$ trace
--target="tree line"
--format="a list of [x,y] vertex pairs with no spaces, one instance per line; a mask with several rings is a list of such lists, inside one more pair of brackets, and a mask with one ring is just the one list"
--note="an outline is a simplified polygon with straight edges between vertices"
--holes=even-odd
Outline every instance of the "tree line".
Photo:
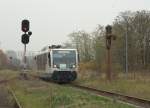
[[[142,69],[148,69],[150,66],[150,11],[142,10],[143,11],[138,11],[134,12],[128,11],[122,12],[117,16],[113,22],[112,26],[113,28],[113,32],[117,37],[116,42],[115,40],[112,44],[112,59],[114,66],[118,66],[119,68],[124,70],[125,68],[125,56],[126,47],[125,49],[126,43],[126,38],[127,38],[128,58],[128,66],[129,70]],[[106,57],[105,56],[106,51],[105,38],[105,27],[102,25],[97,25],[97,26],[93,32],[89,33],[83,30],[78,31],[70,33],[68,36],[69,36],[69,41],[63,44],[66,45],[64,46],[77,48],[78,51],[80,55],[80,59],[81,63],[94,63],[96,68],[97,69],[101,68],[101,66],[105,64]]]
[[10,51],[4,52],[1,48],[0,51],[0,70],[3,69],[11,69],[16,70],[20,68],[20,60],[17,58],[16,53],[15,51]]

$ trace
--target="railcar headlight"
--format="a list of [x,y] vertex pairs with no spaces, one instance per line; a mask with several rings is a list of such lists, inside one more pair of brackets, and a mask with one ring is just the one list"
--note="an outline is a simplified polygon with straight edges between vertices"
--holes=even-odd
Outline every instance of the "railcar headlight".
[[74,65],[71,67],[75,68],[77,66]]
[[58,66],[56,65],[52,66],[55,68]]

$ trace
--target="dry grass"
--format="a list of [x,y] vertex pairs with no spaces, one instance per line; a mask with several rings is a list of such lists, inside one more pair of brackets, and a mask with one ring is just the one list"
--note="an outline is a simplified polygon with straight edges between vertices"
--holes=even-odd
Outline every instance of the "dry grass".
[[115,102],[113,101],[103,97],[100,97],[90,94],[87,92],[75,89],[67,85],[60,85],[48,83],[39,80],[33,79],[29,79],[31,80],[17,80],[11,83],[11,88],[12,86],[14,91],[15,89],[15,93],[21,104],[25,108],[134,108],[132,107],[121,103]]
[[111,81],[106,80],[105,75],[103,74],[99,74],[99,77],[98,75],[93,77],[87,76],[81,77],[75,82],[80,84],[92,87],[99,89],[109,90],[110,91],[117,92],[133,96],[136,96],[142,98],[149,99],[150,101],[150,73],[138,72],[131,72],[133,73],[128,73],[127,77],[126,75],[121,73],[117,75],[117,77],[110,82]]
[[16,77],[17,76],[18,76],[19,71],[5,70],[0,70],[0,80],[4,80]]
[[15,92],[17,96],[24,108],[133,108],[133,107],[110,100],[103,97],[98,97],[96,96],[80,90],[74,89],[66,85],[67,86],[62,86],[54,84],[49,84],[39,81],[35,81],[39,84],[39,88],[38,86],[34,86],[33,88],[34,82],[28,81],[19,81],[21,82],[17,82],[17,85],[13,85]]

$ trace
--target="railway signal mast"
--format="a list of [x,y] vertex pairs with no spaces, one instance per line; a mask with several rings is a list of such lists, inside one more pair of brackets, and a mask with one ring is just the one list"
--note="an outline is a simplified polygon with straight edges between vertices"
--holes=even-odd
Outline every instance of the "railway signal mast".
[[107,25],[105,29],[106,29],[106,42],[107,56],[107,78],[110,82],[112,79],[112,66],[111,53],[111,45],[112,41],[111,43],[112,39],[115,40],[116,40],[116,36],[113,34],[112,33],[112,26],[108,25]]
[[27,19],[23,20],[22,19],[21,28],[21,29],[24,33],[21,38],[21,41],[24,45],[24,49],[23,60],[24,69],[28,68],[25,66],[27,66],[26,63],[26,43],[27,45],[29,43],[29,39],[32,34],[32,33],[30,30],[29,32],[30,24],[29,20],[25,20]]

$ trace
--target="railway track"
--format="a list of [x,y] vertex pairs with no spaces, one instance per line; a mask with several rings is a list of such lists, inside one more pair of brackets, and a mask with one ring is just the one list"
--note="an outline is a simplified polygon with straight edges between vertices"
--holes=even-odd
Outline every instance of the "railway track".
[[7,87],[4,85],[0,85],[0,108],[22,108],[13,90],[11,89],[9,89],[11,88],[7,86]]
[[8,83],[16,79],[18,79],[18,77],[11,77],[13,78],[5,79],[0,80],[0,108],[22,108],[22,107],[19,102],[13,90],[10,88]]
[[25,80],[23,79],[27,80],[29,76],[30,76],[35,79],[39,79],[39,76],[30,74],[31,75],[23,76],[25,75],[20,75],[7,79],[1,79],[0,81],[0,85],[7,84],[7,83],[17,79],[20,79]]
[[[137,97],[125,95],[123,94],[112,92],[103,90],[99,90],[97,89],[88,87],[75,84],[71,83],[73,84],[69,84],[69,86],[84,90],[89,91],[97,95],[99,95],[112,98],[115,100],[119,100],[123,102],[128,103],[141,108],[150,108],[150,100],[142,99]],[[35,75],[30,75],[35,78],[39,78],[39,77]],[[55,83],[51,81],[50,81],[48,82]]]
[[14,108],[23,108],[17,98],[14,92],[10,87],[9,90],[13,98],[14,102]]
[[150,108],[150,100],[143,99],[135,97],[122,94],[111,92],[109,91],[99,90],[92,88],[84,86],[74,84],[70,84],[71,87],[73,87],[84,90],[89,91],[97,95],[99,95],[112,98],[116,100],[120,100],[120,101],[134,105],[138,107],[139,106],[141,108]]
[[0,85],[5,84],[16,79],[18,79],[18,77],[11,77],[13,78],[5,79],[0,80]]

